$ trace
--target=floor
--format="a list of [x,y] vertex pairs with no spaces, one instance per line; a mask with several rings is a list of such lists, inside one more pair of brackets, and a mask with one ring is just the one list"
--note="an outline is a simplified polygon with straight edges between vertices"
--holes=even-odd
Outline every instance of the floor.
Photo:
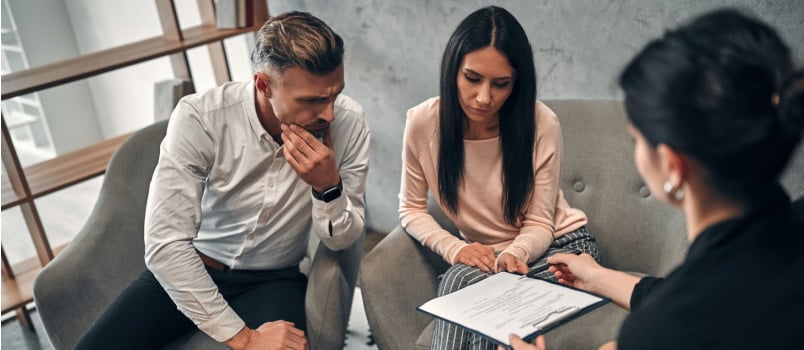
[[47,349],[53,349],[53,348],[46,335],[40,319],[38,313],[34,311],[35,312],[31,312],[31,317],[34,324],[35,333],[25,328],[14,318],[7,320],[2,323],[2,334],[0,337],[0,348],[5,349],[28,349],[32,350]]

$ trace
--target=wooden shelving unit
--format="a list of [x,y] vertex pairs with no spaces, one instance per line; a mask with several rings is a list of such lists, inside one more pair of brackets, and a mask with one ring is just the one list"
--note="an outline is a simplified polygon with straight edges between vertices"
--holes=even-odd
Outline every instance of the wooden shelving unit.
[[[3,313],[23,308],[34,299],[32,293],[34,280],[43,267],[39,263],[37,258],[33,257],[16,264],[15,269],[18,271],[13,275],[2,274],[2,307]],[[27,313],[23,312],[18,312],[18,319],[25,327],[32,328],[32,323]],[[57,254],[67,246],[61,245],[53,250]],[[3,255],[3,264],[7,263],[4,253]]]
[[[152,38],[9,74],[2,75],[2,100],[24,95],[97,75],[160,57],[170,57],[175,77],[192,81],[186,50],[206,44],[208,48],[216,80],[219,85],[231,79],[222,40],[233,36],[257,31],[268,18],[267,0],[246,0],[253,1],[252,27],[233,29],[218,29],[215,25],[214,0],[197,0],[202,22],[199,26],[184,29],[180,28],[173,0],[155,0],[163,32],[162,36]],[[36,275],[63,247],[51,248],[40,219],[34,200],[48,194],[103,174],[112,155],[130,135],[118,136],[25,168],[21,166],[6,123],[6,117],[2,116],[2,157],[6,172],[2,177],[2,210],[18,206],[21,210],[38,256],[15,265],[10,266],[3,249],[2,256],[2,314],[14,310],[23,325],[32,327],[25,305],[32,301],[32,286]]]
[[2,184],[2,210],[7,209],[17,205],[28,199],[35,199],[94,177],[103,174],[110,159],[114,152],[130,135],[131,133],[102,141],[98,143],[25,168],[24,173],[31,193],[27,196],[23,193],[16,193],[8,178],[3,175]]
[[203,25],[184,30],[184,40],[169,39],[162,37],[148,39],[130,44],[88,54],[71,59],[2,76],[2,96],[3,100],[82,79],[171,54],[180,53],[198,46],[220,41],[226,38],[258,30],[259,26],[234,29],[218,29],[211,25]]

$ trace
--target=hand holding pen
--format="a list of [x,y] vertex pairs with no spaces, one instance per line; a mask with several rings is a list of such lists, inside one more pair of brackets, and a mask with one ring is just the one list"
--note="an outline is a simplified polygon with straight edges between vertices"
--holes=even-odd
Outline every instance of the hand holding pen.
[[549,271],[553,273],[557,278],[559,283],[584,290],[589,291],[594,291],[594,281],[597,281],[596,272],[604,270],[590,254],[582,254],[578,255],[562,253],[558,253],[551,256],[546,260],[549,265]]
[[557,250],[553,251],[550,257],[544,261],[534,265],[528,270],[527,275],[529,277],[534,277],[538,274],[549,269],[551,265],[549,259],[553,256],[557,254],[570,254],[579,255],[583,253],[582,249],[576,248],[566,249]]

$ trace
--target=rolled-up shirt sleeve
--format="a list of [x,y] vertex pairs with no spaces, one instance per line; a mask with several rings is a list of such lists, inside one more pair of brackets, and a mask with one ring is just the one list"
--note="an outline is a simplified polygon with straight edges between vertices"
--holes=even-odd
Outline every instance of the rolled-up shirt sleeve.
[[333,134],[334,150],[343,187],[341,196],[329,202],[318,200],[311,196],[313,202],[312,219],[313,231],[329,249],[340,250],[350,247],[363,232],[365,225],[365,185],[369,164],[370,131],[363,116],[362,108],[350,112],[358,114],[357,118],[344,118],[338,127],[337,134]]
[[214,160],[215,141],[205,129],[196,111],[187,103],[181,100],[171,117],[165,138],[161,144],[159,160],[153,175],[149,192],[145,217],[145,261],[147,266],[183,314],[191,320],[204,332],[219,342],[227,341],[246,325],[228,304],[207,272],[191,241],[197,236],[201,220],[201,200],[207,175]]

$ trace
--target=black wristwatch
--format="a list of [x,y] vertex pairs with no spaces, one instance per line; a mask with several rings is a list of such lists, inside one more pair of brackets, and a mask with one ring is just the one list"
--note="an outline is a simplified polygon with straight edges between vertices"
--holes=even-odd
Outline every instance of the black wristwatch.
[[319,193],[313,187],[312,190],[313,197],[317,199],[325,202],[329,202],[341,196],[342,190],[342,180],[339,179],[339,183],[335,186],[324,190],[324,191]]

